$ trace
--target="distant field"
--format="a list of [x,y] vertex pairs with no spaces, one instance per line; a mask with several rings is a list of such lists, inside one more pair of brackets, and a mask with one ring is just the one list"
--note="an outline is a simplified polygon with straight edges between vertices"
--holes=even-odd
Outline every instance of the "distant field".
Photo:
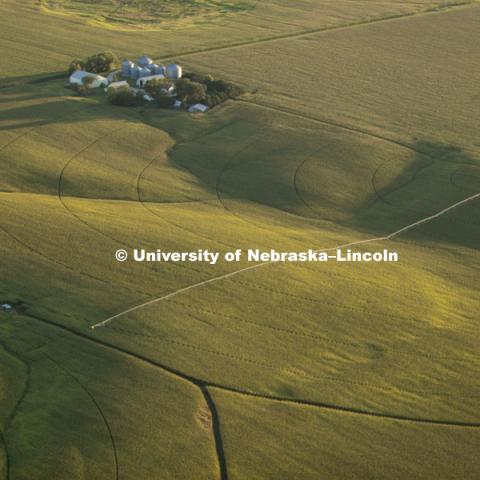
[[[474,200],[412,230],[358,248],[398,250],[399,264],[271,264],[203,285],[126,314],[93,331],[90,326],[137,305],[247,266],[245,262],[230,265],[118,263],[114,258],[116,248],[225,251],[237,248],[292,250],[328,248],[387,235],[480,192],[480,148],[476,126],[480,121],[476,32],[480,10],[477,5],[450,7],[442,2],[260,2],[248,9],[194,23],[187,29],[173,23],[164,31],[120,31],[89,23],[91,17],[47,14],[30,2],[3,2],[0,6],[4,55],[0,61],[0,271],[0,302],[14,303],[16,314],[0,313],[0,477],[10,480],[145,479],[297,480],[340,479],[477,479],[480,475],[476,452],[480,446],[478,326],[480,200]],[[80,98],[64,87],[65,78],[30,83],[65,68],[71,58],[91,54],[105,47],[133,57],[146,52],[162,60],[175,52],[186,67],[235,81],[247,88],[248,94],[200,116],[148,108],[127,109],[110,106],[102,95]],[[67,9],[93,7],[82,2],[62,2]],[[371,23],[374,17],[408,16]]]
[[112,25],[137,28],[143,26],[160,26],[165,22],[171,20],[182,20],[194,17],[201,17],[239,12],[253,8],[258,1],[252,0],[247,0],[227,2],[222,2],[207,0],[138,0],[134,1],[110,0],[103,0],[96,2],[85,0],[44,0],[40,3],[48,12],[74,15],[82,17]]

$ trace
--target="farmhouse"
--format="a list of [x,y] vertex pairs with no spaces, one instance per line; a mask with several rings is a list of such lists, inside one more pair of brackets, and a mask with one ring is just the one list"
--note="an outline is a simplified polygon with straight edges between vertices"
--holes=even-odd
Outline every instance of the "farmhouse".
[[13,310],[13,306],[7,303],[3,303],[5,304],[0,305],[0,310],[5,311],[3,312],[11,313]]
[[100,75],[88,72],[81,70],[77,70],[69,77],[70,84],[75,85],[84,85],[84,78],[91,78],[93,79],[92,83],[88,85],[90,89],[91,88],[97,88],[103,85],[108,85],[108,80],[104,77]]

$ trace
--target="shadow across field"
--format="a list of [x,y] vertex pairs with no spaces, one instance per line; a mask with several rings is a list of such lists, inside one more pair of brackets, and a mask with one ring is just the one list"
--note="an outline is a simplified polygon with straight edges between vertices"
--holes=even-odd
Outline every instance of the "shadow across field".
[[23,75],[10,77],[2,79],[0,77],[0,89],[14,88],[23,85],[32,85],[44,83],[51,81],[56,80],[63,78],[68,79],[67,71],[57,71],[55,72],[45,72],[34,75]]
[[[368,200],[358,207],[352,218],[349,226],[376,236],[385,235],[412,223],[435,214],[448,207],[480,191],[480,168],[476,170],[480,165],[480,160],[457,146],[426,141],[417,141],[413,146],[416,152],[411,162],[397,175],[393,177],[389,176],[389,163],[381,164],[372,175],[372,188],[374,192]],[[480,201],[474,201],[470,204],[461,206],[432,221],[405,234],[415,240],[438,241],[457,244],[471,248],[478,248],[478,240],[480,233],[480,223],[474,219],[478,216]],[[464,169],[472,169],[467,181],[457,182],[456,178]]]

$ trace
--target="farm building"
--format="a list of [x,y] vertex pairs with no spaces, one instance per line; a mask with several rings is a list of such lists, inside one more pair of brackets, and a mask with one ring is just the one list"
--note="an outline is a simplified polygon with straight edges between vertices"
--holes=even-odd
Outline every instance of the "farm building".
[[83,85],[84,79],[87,78],[93,78],[93,82],[88,86],[91,88],[97,88],[103,85],[108,85],[108,80],[104,77],[100,75],[88,72],[81,70],[77,70],[69,77],[70,84],[75,85]]
[[157,74],[159,75],[151,75],[143,77],[138,79],[136,83],[137,87],[144,87],[148,82],[159,79],[160,80],[166,79],[164,78],[166,77],[162,74]]
[[3,303],[5,304],[0,305],[0,309],[3,311],[8,313],[13,311],[13,306],[7,303]]
[[193,113],[204,113],[209,110],[209,107],[203,104],[198,103],[189,107],[188,112]]

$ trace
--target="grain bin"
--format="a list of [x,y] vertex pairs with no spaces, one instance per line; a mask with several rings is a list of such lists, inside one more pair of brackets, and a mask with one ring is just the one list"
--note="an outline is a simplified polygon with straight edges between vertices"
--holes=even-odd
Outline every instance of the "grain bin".
[[134,67],[134,63],[126,59],[122,62],[121,69],[121,74],[123,77],[127,77],[130,76],[132,68]]
[[166,75],[169,79],[176,80],[181,78],[182,76],[182,67],[176,64],[172,63],[173,64],[169,64],[166,68]]
[[153,63],[153,60],[147,56],[145,55],[141,57],[140,57],[137,62],[140,67],[145,67]]

